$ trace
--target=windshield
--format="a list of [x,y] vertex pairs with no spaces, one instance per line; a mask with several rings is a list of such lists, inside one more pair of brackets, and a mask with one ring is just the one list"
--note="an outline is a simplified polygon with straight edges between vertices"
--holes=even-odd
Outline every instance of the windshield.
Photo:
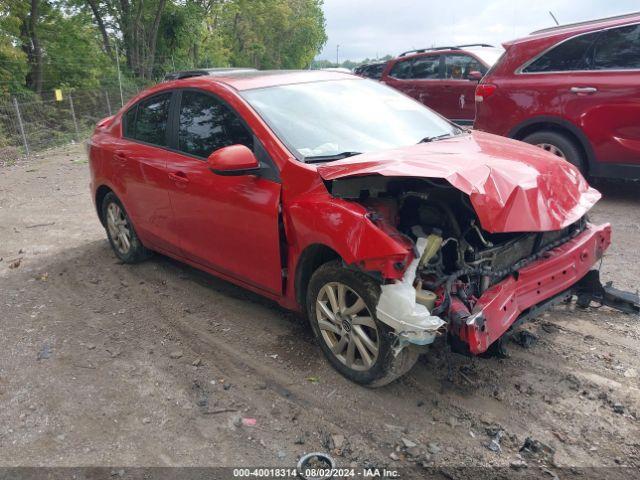
[[242,95],[298,158],[309,161],[333,160],[356,154],[415,144],[426,139],[439,139],[458,134],[461,130],[417,102],[388,87],[373,81],[358,79],[346,79],[310,83],[286,85],[245,91]]

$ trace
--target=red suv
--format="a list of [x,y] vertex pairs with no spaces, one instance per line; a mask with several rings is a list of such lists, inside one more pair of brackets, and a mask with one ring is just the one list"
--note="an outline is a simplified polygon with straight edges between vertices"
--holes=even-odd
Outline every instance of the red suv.
[[380,81],[409,95],[449,119],[459,124],[472,124],[475,116],[474,94],[477,83],[502,54],[503,50],[486,44],[475,44],[452,47],[438,47],[408,51],[389,61],[381,76]]
[[640,14],[628,15],[541,30],[525,38],[505,43],[506,52],[479,84],[476,93],[476,115],[475,128],[524,141],[541,147],[571,162],[589,176],[640,179]]
[[[600,196],[570,164],[532,146],[485,133],[465,131],[406,96],[375,81],[335,72],[218,72],[196,71],[173,75],[173,79],[142,92],[114,116],[100,121],[89,143],[92,197],[114,253],[126,264],[141,261],[155,250],[270,298],[286,308],[306,313],[321,347],[331,364],[348,378],[366,385],[383,385],[408,371],[427,344],[445,338],[454,350],[476,355],[495,347],[513,323],[538,313],[566,296],[602,256],[610,242],[610,225],[591,225],[584,216]],[[256,319],[256,336],[261,331],[260,319]]]

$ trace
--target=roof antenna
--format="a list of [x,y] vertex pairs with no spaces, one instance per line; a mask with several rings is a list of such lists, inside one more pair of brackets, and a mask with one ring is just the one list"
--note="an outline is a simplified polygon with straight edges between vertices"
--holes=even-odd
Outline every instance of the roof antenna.
[[554,15],[550,10],[549,13],[552,18],[558,27],[560,25],[558,21]]

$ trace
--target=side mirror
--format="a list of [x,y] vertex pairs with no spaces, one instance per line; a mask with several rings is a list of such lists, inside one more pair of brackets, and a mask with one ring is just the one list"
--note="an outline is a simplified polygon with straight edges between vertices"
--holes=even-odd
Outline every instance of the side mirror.
[[251,150],[244,145],[238,144],[218,149],[209,156],[207,161],[210,169],[215,173],[219,175],[231,176],[246,175],[256,173],[260,170],[260,166],[259,162]]
[[481,80],[483,76],[481,72],[479,71],[470,71],[467,77],[468,80],[473,81],[479,81]]

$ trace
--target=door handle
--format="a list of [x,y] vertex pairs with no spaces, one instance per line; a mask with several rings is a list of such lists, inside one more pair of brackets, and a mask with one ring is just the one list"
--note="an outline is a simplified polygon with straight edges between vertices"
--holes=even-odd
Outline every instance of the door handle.
[[121,152],[115,152],[114,155],[114,159],[120,162],[121,163],[126,163],[128,159],[128,158],[126,155]]
[[168,174],[168,177],[173,181],[184,184],[189,183],[189,180],[183,172],[177,172],[173,173],[173,172]]
[[597,88],[593,87],[571,87],[570,91],[573,93],[578,94],[590,94],[598,92]]

